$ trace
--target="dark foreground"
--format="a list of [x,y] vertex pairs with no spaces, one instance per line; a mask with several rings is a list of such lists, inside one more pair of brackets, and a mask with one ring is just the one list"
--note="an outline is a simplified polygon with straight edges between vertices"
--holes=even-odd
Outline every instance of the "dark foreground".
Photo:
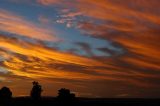
[[70,103],[61,103],[56,100],[56,98],[49,97],[45,97],[40,100],[36,101],[33,100],[28,97],[19,97],[17,98],[13,98],[10,102],[8,101],[4,103],[2,103],[1,101],[0,106],[160,106],[160,99],[111,99],[99,98],[95,99],[87,98],[76,98],[76,100],[74,102]]

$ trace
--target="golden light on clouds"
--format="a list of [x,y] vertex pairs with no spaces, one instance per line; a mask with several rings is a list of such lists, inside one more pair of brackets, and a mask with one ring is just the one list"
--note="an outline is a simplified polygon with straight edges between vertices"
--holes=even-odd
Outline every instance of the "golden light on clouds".
[[23,56],[21,57],[15,57],[17,56],[13,54],[13,56],[12,57],[12,53],[7,56],[10,59],[5,61],[4,60],[3,65],[6,67],[14,74],[20,76],[35,78],[40,77],[54,77],[54,76],[59,78],[64,77],[64,79],[67,75],[67,78],[82,78],[84,77],[88,79],[89,77],[90,79],[90,75],[78,73],[75,69],[75,72],[65,72],[65,69],[63,70],[51,68],[53,67],[48,64],[50,64],[54,65],[55,61],[56,63],[60,63],[61,65],[65,64],[69,64],[78,65],[84,67],[103,66],[104,64],[98,61],[91,59],[70,54],[61,52],[47,48],[46,48],[41,45],[35,45],[27,43],[22,42],[17,40],[11,39],[7,39],[7,40],[3,37],[1,37],[0,40],[0,48],[20,55],[24,55],[27,60],[23,60]]
[[0,20],[1,18],[0,25],[1,23],[0,28],[0,30],[12,33],[13,34],[17,34],[23,36],[29,37],[35,39],[41,40],[52,41],[58,41],[58,39],[55,35],[53,31],[45,28],[44,27],[40,27],[40,24],[39,26],[33,23],[26,20],[22,17],[18,16],[14,14],[4,10],[0,10]]
[[[12,13],[6,10],[0,9],[0,31],[14,34],[18,37],[13,37],[4,33],[0,35],[0,63],[1,69],[0,73],[4,74],[0,77],[0,81],[7,81],[7,77],[14,83],[9,85],[20,83],[17,79],[23,79],[27,82],[33,80],[39,80],[43,82],[46,87],[52,82],[56,83],[56,87],[65,85],[74,89],[78,89],[81,94],[85,91],[85,92],[103,96],[115,97],[115,95],[126,93],[132,97],[143,97],[147,96],[152,97],[159,97],[160,81],[160,28],[160,7],[159,9],[160,1],[158,0],[73,0],[38,0],[34,1],[30,0],[28,4],[25,4],[31,6],[30,3],[37,8],[42,8],[45,10],[38,12],[36,21],[40,22],[40,23],[29,21],[24,17]],[[29,41],[25,40],[19,37],[25,37],[29,39]],[[58,33],[55,32],[54,28],[60,29]],[[61,36],[64,40],[60,42]],[[33,38],[35,42],[32,42]],[[147,94],[146,92],[152,92]]]

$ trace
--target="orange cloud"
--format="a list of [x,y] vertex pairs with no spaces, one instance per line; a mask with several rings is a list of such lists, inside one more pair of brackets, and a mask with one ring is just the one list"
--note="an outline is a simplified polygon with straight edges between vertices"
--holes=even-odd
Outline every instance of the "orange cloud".
[[[89,17],[94,18],[100,21],[105,21],[101,24],[97,24],[97,23],[93,21],[92,23],[84,22],[80,27],[81,29],[86,31],[90,35],[102,38],[105,38],[106,40],[110,40],[115,43],[117,43],[122,47],[128,52],[127,57],[125,53],[124,55],[124,59],[128,60],[128,63],[136,65],[139,65],[139,67],[152,68],[156,70],[159,70],[160,61],[159,54],[160,56],[159,48],[158,39],[160,39],[159,34],[159,25],[160,21],[159,16],[160,14],[158,13],[159,9],[155,6],[160,2],[156,0],[151,1],[141,0],[131,0],[123,2],[115,0],[103,0],[100,2],[97,0],[90,1],[80,0],[78,4],[77,4],[75,8],[77,8],[85,14],[82,15],[85,15]],[[143,9],[142,11],[138,10],[137,7]],[[94,7],[95,9],[93,12],[92,9],[90,9]],[[133,6],[132,8],[131,6],[131,2]],[[87,8],[87,5],[91,5],[89,6]],[[126,59],[126,58],[130,58],[131,59]],[[134,60],[134,64],[133,61],[130,60]]]
[[[78,28],[84,32],[85,32],[91,36],[104,39],[109,40],[113,43],[124,49],[124,53],[118,56],[104,59],[98,58],[106,64],[106,69],[111,71],[112,70],[120,72],[124,71],[129,73],[131,75],[135,75],[134,77],[140,77],[145,80],[149,79],[149,77],[145,78],[143,76],[149,76],[153,78],[157,78],[160,74],[159,75],[160,65],[160,61],[159,54],[160,56],[159,41],[160,37],[159,36],[159,26],[160,22],[159,13],[159,8],[157,8],[160,3],[158,0],[149,1],[143,0],[130,0],[123,2],[120,0],[101,0],[101,2],[98,0],[77,0],[77,1],[68,5],[68,8],[75,8],[78,12],[82,12],[84,16],[91,18],[91,20],[89,23],[88,21],[80,22]],[[97,24],[97,21],[102,22]],[[125,73],[120,75],[126,75]],[[157,76],[155,74],[153,73],[157,73]]]
[[38,20],[42,23],[46,24],[50,23],[50,21],[47,17],[43,16],[39,16]]
[[3,20],[1,21],[0,22],[0,30],[3,31],[10,33],[21,35],[21,36],[25,36],[31,38],[40,40],[53,41],[58,41],[58,39],[55,35],[53,31],[49,29],[41,27],[40,25],[37,25],[24,19],[25,18],[16,15],[10,12],[4,10],[0,10],[0,20]]
[[59,3],[60,0],[37,0],[38,3],[45,5],[49,5],[57,3]]
[[[72,54],[60,52],[56,50],[54,50],[47,48],[42,45],[35,44],[31,44],[23,41],[19,41],[15,39],[8,38],[0,36],[0,45],[1,51],[0,53],[2,57],[5,57],[3,61],[1,64],[2,67],[6,68],[6,70],[14,75],[21,77],[33,78],[33,79],[54,78],[65,79],[76,80],[80,80],[82,81],[87,80],[91,80],[93,81],[98,80],[115,81],[119,81],[124,82],[129,78],[128,82],[135,85],[140,86],[147,87],[151,85],[147,83],[143,83],[141,86],[141,80],[137,79],[137,77],[141,77],[142,79],[147,78],[159,78],[159,76],[157,75],[152,74],[148,74],[144,72],[135,71],[130,67],[125,67],[125,63],[124,66],[117,64],[116,63],[116,59],[114,60],[113,58],[104,60],[94,59],[78,56]],[[133,64],[137,63],[136,61],[126,60],[128,62]],[[4,54],[5,51],[11,52],[8,54],[6,53]],[[147,64],[143,64],[144,66]],[[141,66],[142,64],[139,63]]]
[[[79,29],[80,30],[88,34],[92,37],[96,37],[102,39],[109,40],[112,44],[117,46],[123,49],[123,53],[109,57],[102,57],[98,56],[90,58],[79,56],[73,54],[65,53],[54,50],[44,47],[44,45],[32,44],[25,42],[18,42],[17,40],[0,37],[0,48],[7,51],[12,54],[7,55],[6,52],[2,52],[2,49],[0,54],[4,57],[5,61],[1,62],[2,66],[7,69],[15,75],[25,77],[36,79],[43,79],[48,78],[46,82],[49,82],[51,78],[57,78],[68,80],[78,80],[85,81],[88,87],[92,88],[97,87],[97,82],[94,87],[90,87],[88,81],[96,81],[105,82],[101,88],[105,91],[104,86],[111,87],[111,91],[113,91],[113,84],[119,91],[119,85],[128,90],[131,95],[136,92],[140,92],[145,86],[145,91],[152,91],[156,92],[160,87],[159,85],[160,81],[160,48],[159,39],[160,39],[159,32],[160,34],[159,27],[160,21],[159,14],[160,16],[158,5],[159,7],[159,0],[124,0],[126,1],[118,0],[77,0],[73,2],[64,2],[61,4],[62,0],[38,0],[38,2],[46,6],[55,4],[62,5],[66,8],[76,10],[76,13],[84,13],[82,14],[76,14],[68,13],[70,17],[77,15],[82,15],[90,19],[92,21],[82,21],[77,24]],[[9,25],[5,21],[1,24]],[[129,88],[135,87],[139,87],[133,90]],[[7,16],[0,14],[4,17],[7,18]],[[64,23],[63,21],[58,23]],[[33,32],[31,31],[33,37]]]
[[[3,39],[1,39],[0,45],[1,45],[0,47],[16,53],[28,56],[38,57],[43,60],[51,59],[60,61],[65,62],[76,64],[87,66],[92,66],[97,65],[99,66],[104,65],[102,63],[91,60],[93,59],[85,58],[81,57],[72,55],[70,54],[68,54],[61,52],[56,51],[56,52],[52,50],[44,48],[45,47],[38,45],[40,46],[34,46],[26,43],[22,43],[23,45],[23,47],[20,43],[19,45],[16,41],[17,44],[11,44],[16,42],[11,41],[9,42],[7,42]],[[13,43],[10,43],[11,42]],[[89,63],[91,64],[88,64]]]
[[[0,37],[0,48],[3,50],[9,51],[13,53],[9,54],[4,54],[7,55],[5,59],[3,61],[3,65],[16,75],[21,76],[29,77],[33,78],[40,77],[51,77],[56,76],[60,78],[60,77],[75,78],[89,78],[90,75],[78,73],[75,69],[75,72],[66,72],[60,69],[58,69],[50,68],[49,64],[61,64],[60,66],[64,64],[72,64],[76,66],[77,65],[83,67],[103,66],[104,64],[95,60],[70,54],[52,50],[41,45],[35,45],[19,41],[17,41],[13,39],[7,39],[4,37]],[[18,56],[17,55],[20,55],[22,55],[22,57],[18,57]],[[23,58],[24,55],[24,58],[28,59],[26,60],[23,59]],[[17,56],[15,55],[14,55],[16,52]],[[3,52],[1,51],[2,53],[0,54],[3,54]],[[2,55],[2,56],[3,57],[5,55]],[[37,58],[38,60],[38,61],[36,60]],[[28,71],[23,71],[26,70]]]

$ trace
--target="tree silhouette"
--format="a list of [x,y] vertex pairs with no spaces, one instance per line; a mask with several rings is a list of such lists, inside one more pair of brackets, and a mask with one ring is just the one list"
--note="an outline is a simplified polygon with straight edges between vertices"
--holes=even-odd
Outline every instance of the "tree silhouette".
[[3,101],[10,101],[12,97],[12,93],[10,89],[7,87],[2,87],[0,91],[0,100]]
[[31,97],[35,100],[37,100],[41,98],[42,88],[40,84],[39,86],[39,83],[35,81],[31,84],[33,84],[33,87],[31,91]]
[[75,94],[70,92],[70,90],[65,88],[60,88],[62,89],[58,90],[58,94],[57,98],[60,104],[72,104],[75,100]]

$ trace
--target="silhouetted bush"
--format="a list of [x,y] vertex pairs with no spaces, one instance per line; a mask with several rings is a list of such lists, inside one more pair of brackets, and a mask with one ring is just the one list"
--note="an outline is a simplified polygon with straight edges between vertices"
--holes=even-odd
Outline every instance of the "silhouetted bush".
[[34,81],[33,83],[33,87],[31,91],[31,98],[35,100],[37,100],[41,98],[42,88],[40,84],[39,86],[39,83]]
[[57,98],[59,103],[62,104],[71,104],[75,102],[75,94],[70,92],[70,90],[69,89],[61,88],[62,89],[58,90],[58,94]]
[[7,87],[2,87],[0,91],[0,101],[10,101],[12,98],[12,94],[11,90]]

